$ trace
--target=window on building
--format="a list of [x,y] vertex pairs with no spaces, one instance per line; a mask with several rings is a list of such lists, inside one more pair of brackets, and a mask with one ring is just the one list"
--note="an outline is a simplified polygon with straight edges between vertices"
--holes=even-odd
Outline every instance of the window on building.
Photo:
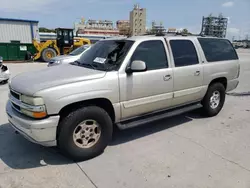
[[171,40],[170,43],[174,59],[175,67],[190,66],[190,65],[199,64],[199,62],[196,50],[194,45],[192,41],[188,40]]
[[208,62],[222,61],[231,60],[237,60],[238,58],[238,56],[235,50],[232,45],[228,40],[224,39],[220,39],[204,38],[198,38],[199,42],[200,43],[203,50],[206,58]]
[[148,71],[149,70],[154,70],[158,69],[167,68],[168,66],[168,62],[166,54],[165,48],[162,41],[158,40],[154,40],[156,41],[146,41],[141,43],[136,49],[131,59],[131,61],[138,60],[144,61],[146,63]]

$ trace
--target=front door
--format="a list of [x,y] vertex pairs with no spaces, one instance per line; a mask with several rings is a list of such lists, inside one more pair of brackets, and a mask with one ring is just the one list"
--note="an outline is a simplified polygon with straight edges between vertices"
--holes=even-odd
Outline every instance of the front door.
[[143,72],[135,72],[131,74],[119,73],[120,89],[121,108],[122,118],[125,119],[137,116],[146,113],[153,112],[157,110],[163,109],[171,106],[173,95],[173,75],[172,68],[169,68],[169,62],[166,48],[166,44],[164,40],[158,39],[160,40],[153,40],[141,42],[137,47],[134,52],[129,62],[136,60],[140,60],[145,62],[147,66],[147,71]]
[[203,87],[202,88],[203,78],[203,67],[199,60],[200,57],[198,56],[194,41],[185,39],[171,39],[169,42],[171,48],[174,64],[173,72],[174,76],[174,93],[173,106],[177,106],[181,104],[189,103],[194,102],[201,99],[202,95],[202,91]]

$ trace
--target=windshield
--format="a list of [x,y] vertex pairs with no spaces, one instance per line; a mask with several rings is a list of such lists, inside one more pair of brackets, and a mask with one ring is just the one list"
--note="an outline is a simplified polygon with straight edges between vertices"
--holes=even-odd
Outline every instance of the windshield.
[[118,70],[127,53],[130,49],[134,42],[133,41],[125,40],[102,40],[104,41],[99,41],[92,46],[89,50],[85,52],[78,62],[79,66],[84,66],[89,68],[93,68],[107,71]]
[[70,53],[68,54],[74,56],[76,55],[79,55],[91,46],[89,45],[84,45],[74,50]]

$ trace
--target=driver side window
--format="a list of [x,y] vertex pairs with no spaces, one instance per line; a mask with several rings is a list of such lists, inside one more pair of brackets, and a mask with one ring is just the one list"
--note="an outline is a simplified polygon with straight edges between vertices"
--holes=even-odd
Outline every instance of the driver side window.
[[168,68],[168,64],[167,57],[166,53],[165,48],[162,41],[158,40],[153,40],[155,41],[146,41],[141,43],[136,49],[131,59],[131,62],[136,60],[140,60],[145,62],[148,70],[153,70],[165,68]]

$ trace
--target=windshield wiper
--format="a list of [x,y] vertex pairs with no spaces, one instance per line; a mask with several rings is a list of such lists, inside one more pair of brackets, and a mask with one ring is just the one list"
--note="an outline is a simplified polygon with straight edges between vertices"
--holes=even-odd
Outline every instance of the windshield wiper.
[[78,61],[77,61],[79,64],[79,66],[88,67],[90,67],[94,69],[97,69],[96,66],[92,65],[94,64],[88,63],[82,63]]
[[71,62],[70,64],[74,65],[78,65],[82,64],[78,61],[73,61],[75,62]]

